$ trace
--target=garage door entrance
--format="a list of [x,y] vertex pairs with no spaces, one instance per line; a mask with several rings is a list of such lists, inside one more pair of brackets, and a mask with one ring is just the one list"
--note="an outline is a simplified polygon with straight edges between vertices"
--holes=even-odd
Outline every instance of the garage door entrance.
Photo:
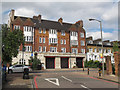
[[55,58],[53,57],[46,57],[46,69],[54,69],[55,67]]
[[69,60],[68,62],[69,58],[61,58],[61,68],[69,68]]
[[83,68],[83,58],[82,57],[80,58],[76,58],[76,66],[79,68]]

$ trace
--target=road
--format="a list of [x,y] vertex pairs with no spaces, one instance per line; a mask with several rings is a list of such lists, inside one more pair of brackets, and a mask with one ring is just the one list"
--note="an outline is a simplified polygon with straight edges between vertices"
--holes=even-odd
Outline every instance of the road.
[[87,90],[96,90],[97,88],[101,88],[105,89],[103,88],[110,90],[110,89],[112,90],[112,89],[116,90],[113,88],[117,88],[115,89],[118,90],[117,87],[118,89],[118,84],[113,82],[103,80],[88,76],[89,75],[83,75],[79,73],[81,72],[60,72],[56,71],[58,72],[48,73],[38,73],[34,74],[34,88],[79,88]]

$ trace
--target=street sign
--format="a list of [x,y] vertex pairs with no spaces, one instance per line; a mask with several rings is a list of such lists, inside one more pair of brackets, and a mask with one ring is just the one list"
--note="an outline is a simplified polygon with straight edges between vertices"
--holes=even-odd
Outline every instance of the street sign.
[[31,56],[33,56],[33,53],[31,53]]
[[103,56],[104,55],[100,54],[100,58],[103,58]]

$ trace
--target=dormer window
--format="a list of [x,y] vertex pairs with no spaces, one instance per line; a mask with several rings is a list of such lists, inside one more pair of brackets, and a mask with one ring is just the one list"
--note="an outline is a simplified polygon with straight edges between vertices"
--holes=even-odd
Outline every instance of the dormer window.
[[39,29],[39,33],[42,33],[42,29],[40,27]]
[[46,29],[43,29],[43,33],[45,34],[46,33]]
[[20,25],[14,25],[14,30],[20,29]]
[[61,35],[65,36],[65,31],[63,29],[61,32]]
[[54,29],[50,29],[49,32],[51,34],[57,34],[57,31]]
[[78,33],[76,32],[71,32],[71,36],[78,36]]

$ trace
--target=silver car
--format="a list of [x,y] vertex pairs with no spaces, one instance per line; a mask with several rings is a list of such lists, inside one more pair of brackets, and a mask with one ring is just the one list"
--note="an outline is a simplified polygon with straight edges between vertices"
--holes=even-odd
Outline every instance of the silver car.
[[28,68],[30,72],[31,71],[33,70],[29,67],[31,66],[19,65],[13,65],[15,66],[10,66],[9,69],[9,73],[18,72],[23,72],[24,70],[24,68]]

